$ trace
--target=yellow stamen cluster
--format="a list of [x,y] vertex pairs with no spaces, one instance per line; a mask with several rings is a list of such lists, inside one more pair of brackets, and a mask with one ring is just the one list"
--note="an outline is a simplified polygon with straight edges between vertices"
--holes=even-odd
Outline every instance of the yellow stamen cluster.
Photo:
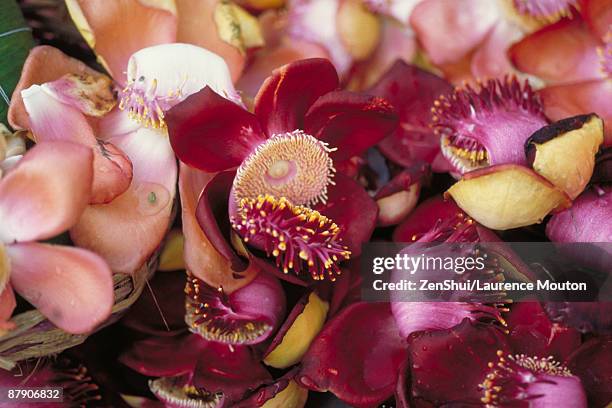
[[284,273],[294,270],[298,274],[305,265],[314,280],[324,279],[326,275],[333,281],[341,271],[337,265],[341,260],[350,258],[350,252],[347,247],[343,246],[339,237],[340,229],[334,222],[317,211],[307,207],[294,205],[284,197],[278,199],[268,194],[260,195],[256,199],[244,198],[239,202],[239,219],[232,219],[232,224],[234,228],[242,237],[245,242],[256,241],[262,241],[262,249],[276,258],[277,266],[281,267]]
[[178,406],[186,408],[214,408],[218,406],[223,397],[223,393],[212,393],[208,392],[202,388],[198,388],[190,384],[178,385],[178,377],[163,377],[149,381],[149,388],[161,401],[170,406]]
[[332,160],[328,154],[336,149],[329,148],[327,144],[299,130],[283,134],[275,135],[257,147],[238,169],[234,183],[234,189],[237,200],[252,197],[256,197],[261,194],[269,194],[276,197],[285,197],[292,203],[296,205],[311,205],[327,200],[327,186],[334,183],[332,179],[335,173]]

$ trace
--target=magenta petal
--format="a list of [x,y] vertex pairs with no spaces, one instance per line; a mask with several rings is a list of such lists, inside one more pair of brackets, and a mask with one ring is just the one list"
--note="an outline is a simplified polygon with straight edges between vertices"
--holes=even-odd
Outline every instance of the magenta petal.
[[390,397],[395,389],[400,367],[406,356],[406,344],[401,338],[392,316],[388,303],[356,303],[346,308],[332,319],[314,341],[302,361],[302,367],[295,380],[311,390],[332,392],[339,398],[355,407],[371,407],[381,403]]
[[304,129],[304,116],[313,103],[320,97],[336,89],[339,84],[338,76],[334,67],[328,60],[320,58],[314,58],[297,61],[283,66],[275,70],[271,76],[267,78],[256,96],[254,110],[268,136],[292,131],[298,129]]
[[270,381],[271,376],[250,348],[242,346],[234,347],[219,343],[208,342],[206,348],[199,354],[193,380],[194,386],[201,387],[210,392],[222,392],[228,401],[238,401],[263,384]]
[[179,159],[189,165],[204,171],[213,172],[225,170],[238,166],[258,144],[265,140],[256,117],[238,105],[217,94],[210,88],[206,87],[172,108],[166,114],[166,120],[171,144]]
[[[394,132],[379,143],[379,147],[383,154],[391,160],[403,166],[409,166],[419,159],[432,164],[441,162],[435,158],[441,158],[440,147],[440,138],[434,134],[430,127],[431,111],[434,102],[439,96],[450,93],[453,88],[447,81],[435,75],[398,60],[369,91],[370,93],[387,99],[397,110],[399,118],[399,126]],[[444,167],[436,165],[433,171],[446,171]]]
[[357,257],[361,252],[361,244],[368,241],[374,229],[378,211],[378,207],[363,188],[357,182],[350,178],[338,173],[335,177],[335,185],[330,186],[328,193],[328,201],[324,204],[318,204],[315,208],[338,225],[341,229],[340,235],[344,245],[348,246],[351,252],[351,257]]
[[568,368],[576,375],[580,378],[588,396],[589,406],[599,408],[606,407],[612,400],[612,361],[609,356],[612,355],[612,337],[602,337],[600,338],[594,338],[586,342],[569,357],[567,361]]
[[435,196],[426,200],[417,206],[415,210],[409,215],[407,219],[396,228],[393,234],[393,240],[396,242],[413,242],[432,229],[436,223],[443,220],[454,219],[460,216],[465,216],[465,214],[452,200],[446,201],[440,196]]
[[327,94],[319,98],[309,109],[305,119],[305,131],[323,141],[328,143],[333,148],[339,148],[332,156],[336,161],[341,161],[360,154],[369,148],[375,145],[392,132],[397,127],[397,116],[392,106],[384,98],[368,96],[344,91],[336,91]]
[[114,300],[112,272],[106,263],[98,256],[88,251],[78,248],[35,243],[11,244],[6,248],[12,264],[11,282],[17,292],[33,305],[53,323],[69,333],[88,333],[110,316]]
[[436,406],[449,402],[453,402],[460,406],[479,405],[481,401],[482,391],[479,386],[489,370],[488,363],[497,360],[497,350],[506,350],[507,346],[501,331],[497,328],[475,325],[466,318],[461,324],[453,328],[446,330],[420,332],[413,334],[409,340],[409,360],[411,364],[411,396],[418,400],[424,400]]
[[[168,337],[152,337],[132,343],[129,349],[119,357],[119,361],[133,370],[143,375],[160,377],[182,375],[180,374],[190,373],[194,370],[198,356],[207,344],[205,341],[198,336],[193,334],[187,334],[182,336]],[[176,351],[181,349],[181,353]]]
[[558,361],[562,361],[579,346],[581,341],[580,334],[577,330],[550,321],[547,314],[538,302],[521,302],[514,305],[506,316],[507,328],[509,332],[508,341],[515,353],[539,357],[553,356]]
[[17,166],[0,181],[0,242],[30,241],[49,238],[66,230],[76,223],[89,201],[93,174],[91,149],[73,143],[63,142],[45,142],[37,145],[25,154]]

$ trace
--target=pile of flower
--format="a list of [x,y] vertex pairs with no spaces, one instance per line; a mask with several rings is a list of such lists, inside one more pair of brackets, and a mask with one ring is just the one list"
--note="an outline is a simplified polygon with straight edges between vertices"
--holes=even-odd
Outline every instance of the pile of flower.
[[[65,0],[66,11],[97,58],[83,62],[48,44],[57,22],[24,59],[0,137],[0,338],[19,329],[14,317],[35,307],[50,323],[69,333],[90,335],[84,344],[52,357],[20,362],[14,370],[0,372],[0,386],[40,387],[52,384],[64,387],[64,402],[77,406],[148,407],[326,407],[338,400],[353,407],[605,407],[612,403],[612,311],[610,303],[508,302],[364,302],[361,297],[360,253],[366,242],[467,243],[518,241],[612,243],[612,4],[605,0]],[[113,309],[113,274],[135,274],[160,251],[159,269],[135,305],[116,323],[101,330]],[[36,12],[37,0],[22,0],[22,9]],[[588,266],[609,274],[611,262]],[[488,272],[498,274],[500,266],[490,262]]]

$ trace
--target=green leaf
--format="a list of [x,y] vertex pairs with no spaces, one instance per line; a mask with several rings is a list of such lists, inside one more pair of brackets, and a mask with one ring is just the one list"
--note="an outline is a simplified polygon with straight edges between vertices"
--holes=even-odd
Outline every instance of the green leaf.
[[18,5],[12,0],[0,0],[0,122],[6,123],[6,116],[11,95],[20,77],[22,67],[30,49],[34,46],[31,31],[24,20]]

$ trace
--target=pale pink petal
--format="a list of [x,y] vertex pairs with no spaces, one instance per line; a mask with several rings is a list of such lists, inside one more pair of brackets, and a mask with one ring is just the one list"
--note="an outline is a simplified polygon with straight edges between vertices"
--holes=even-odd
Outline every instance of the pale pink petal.
[[107,140],[114,137],[128,134],[137,131],[141,126],[138,122],[129,117],[128,111],[122,110],[117,107],[98,121],[98,128],[97,137],[103,140]]
[[394,18],[403,24],[407,24],[411,14],[414,9],[422,0],[365,0],[364,3],[374,11]]
[[288,29],[291,37],[316,44],[325,47],[330,56],[330,59],[336,68],[340,76],[346,75],[352,64],[353,60],[347,49],[344,46],[337,30],[336,18],[338,13],[339,0],[297,0],[292,2],[289,11],[289,24]]
[[[93,37],[94,43],[93,48],[116,81],[122,84],[125,82],[125,71],[129,57],[136,51],[149,46],[173,42],[176,40],[177,26],[177,17],[173,12],[161,6],[162,2],[135,0],[75,0],[71,2],[71,10],[79,10],[87,25],[86,28]],[[76,19],[76,13],[72,17]]]
[[98,142],[89,121],[81,111],[74,107],[61,102],[51,95],[51,91],[47,84],[33,85],[29,88],[22,91],[23,103],[28,114],[32,133],[37,142],[54,141],[60,140],[74,142],[92,148],[94,155],[94,176],[90,203],[104,203],[109,202],[128,188],[132,175],[132,170],[130,161],[124,154],[111,144]]
[[612,81],[608,79],[582,82],[572,84],[551,86],[538,91],[541,97],[544,105],[546,115],[551,119],[555,121],[572,116],[594,112],[604,119],[604,125],[605,135],[604,146],[612,146],[612,103]]
[[254,265],[248,268],[239,275],[235,275],[232,269],[230,260],[221,255],[211,243],[197,221],[195,214],[199,197],[207,183],[214,177],[214,173],[206,173],[180,163],[179,187],[182,209],[182,226],[185,239],[184,254],[186,268],[195,276],[213,287],[222,287],[226,293],[230,293],[250,283],[257,274],[258,270]]
[[513,71],[513,67],[507,55],[507,50],[512,43],[519,40],[523,34],[519,27],[504,21],[500,21],[490,32],[484,42],[473,55],[471,65],[471,70],[474,77],[479,78],[500,78]]
[[188,44],[173,43],[175,44],[164,44],[142,49],[138,51],[131,56],[127,65],[127,77],[129,92],[136,93],[148,100],[155,98],[160,107],[165,111],[206,86],[208,86],[218,94],[240,104],[240,98],[234,88],[228,66],[220,56],[203,48]]
[[221,39],[218,33],[219,28],[214,20],[214,14],[218,6],[224,2],[221,0],[176,0],[179,22],[178,26],[177,41],[193,44],[211,51],[221,56],[227,63],[229,67],[234,81],[239,78],[246,61],[246,55],[236,47]]
[[92,157],[91,149],[70,142],[45,142],[37,145],[27,152],[19,164],[0,181],[0,241],[8,243],[50,238],[66,230],[75,224],[89,201],[93,174]]
[[471,51],[477,47],[502,16],[497,2],[489,0],[424,0],[415,7],[410,18],[410,22],[416,33],[419,41],[434,64],[445,64],[458,62]]
[[94,251],[106,259],[113,271],[127,273],[133,273],[148,259],[160,244],[169,226],[175,194],[177,173],[176,159],[169,143],[167,135],[163,132],[142,127],[137,132],[108,139],[127,154],[133,164],[133,180],[127,191],[108,204],[91,205],[86,209],[78,223],[70,231],[72,238],[77,245]]
[[69,333],[85,333],[92,330],[109,317],[114,300],[112,272],[104,261],[98,256],[88,251],[78,248],[35,243],[8,245],[7,251],[11,260],[12,268],[11,282],[17,292],[33,305],[53,323]]
[[97,78],[103,75],[86,66],[84,63],[68,56],[61,51],[51,46],[37,46],[31,50],[23,66],[20,79],[13,93],[8,113],[8,120],[10,125],[16,129],[30,129],[28,116],[22,101],[21,95],[21,91],[28,88],[33,85],[54,81],[69,73],[74,74],[91,76]]

